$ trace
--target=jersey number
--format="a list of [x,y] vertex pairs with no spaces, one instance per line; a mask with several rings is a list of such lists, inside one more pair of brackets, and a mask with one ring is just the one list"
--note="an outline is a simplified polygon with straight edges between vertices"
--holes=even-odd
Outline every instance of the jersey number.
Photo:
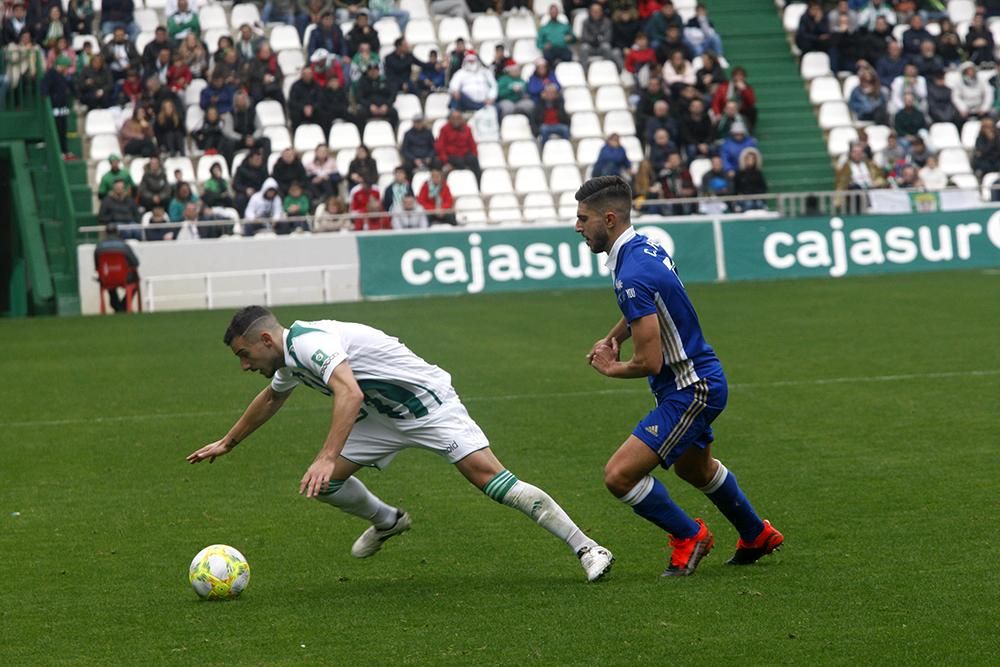
[[402,407],[415,418],[423,417],[428,414],[428,410],[418,398],[410,391],[397,385],[377,380],[359,380],[358,384],[364,393],[364,404],[392,419],[402,419],[407,417],[400,413]]

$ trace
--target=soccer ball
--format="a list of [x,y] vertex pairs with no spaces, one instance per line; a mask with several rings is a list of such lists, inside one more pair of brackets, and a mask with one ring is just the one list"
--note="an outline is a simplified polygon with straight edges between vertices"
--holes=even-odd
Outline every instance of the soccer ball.
[[244,556],[232,546],[217,544],[204,548],[194,557],[189,569],[189,580],[196,593],[204,599],[222,600],[235,598],[247,587],[250,577],[250,567]]

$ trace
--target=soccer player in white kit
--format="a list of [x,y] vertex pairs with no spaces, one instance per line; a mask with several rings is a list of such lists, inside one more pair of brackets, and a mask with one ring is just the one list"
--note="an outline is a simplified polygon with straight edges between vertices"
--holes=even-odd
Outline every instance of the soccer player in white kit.
[[302,478],[299,491],[372,523],[353,544],[351,555],[362,559],[376,554],[387,539],[407,531],[412,526],[409,514],[380,500],[354,474],[364,466],[384,468],[401,449],[415,447],[435,452],[451,463],[475,486],[497,502],[520,510],[552,534],[562,539],[579,559],[589,581],[597,581],[609,571],[614,561],[612,554],[582,532],[559,505],[541,489],[523,481],[504,468],[491,450],[487,437],[471,417],[452,387],[450,374],[417,356],[396,338],[362,324],[325,320],[310,322],[296,321],[286,330],[271,312],[261,306],[248,306],[234,314],[223,340],[239,358],[244,371],[258,371],[272,383],[257,395],[227,435],[195,451],[186,458],[191,464],[226,454],[279,411],[296,385],[302,384],[334,397],[332,420],[324,445]]

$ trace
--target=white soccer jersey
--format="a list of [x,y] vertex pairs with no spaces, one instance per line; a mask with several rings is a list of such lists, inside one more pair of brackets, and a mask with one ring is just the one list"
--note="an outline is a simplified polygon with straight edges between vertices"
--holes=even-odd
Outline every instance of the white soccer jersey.
[[333,394],[327,384],[335,368],[346,359],[365,397],[365,409],[359,419],[372,412],[391,419],[411,419],[423,417],[456,394],[451,385],[451,376],[442,369],[423,360],[397,339],[377,329],[362,324],[327,320],[310,322],[296,321],[283,334],[286,366],[274,375],[271,385],[275,392],[284,393],[301,383],[329,395]]

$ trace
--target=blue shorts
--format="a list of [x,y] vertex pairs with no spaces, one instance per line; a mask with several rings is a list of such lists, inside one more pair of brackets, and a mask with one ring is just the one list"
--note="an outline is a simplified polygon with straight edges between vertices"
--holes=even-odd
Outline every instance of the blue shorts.
[[713,442],[714,438],[711,424],[725,408],[728,396],[728,387],[724,376],[720,373],[703,378],[683,389],[671,393],[663,397],[658,404],[633,430],[633,435],[637,437],[658,455],[664,468],[668,468],[693,444],[703,449]]

